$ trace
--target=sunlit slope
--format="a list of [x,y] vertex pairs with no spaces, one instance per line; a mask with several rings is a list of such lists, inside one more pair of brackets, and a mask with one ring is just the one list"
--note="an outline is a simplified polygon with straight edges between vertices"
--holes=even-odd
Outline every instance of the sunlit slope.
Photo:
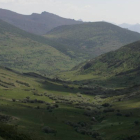
[[77,63],[79,63],[74,60],[72,61],[70,57],[63,53],[55,49],[56,48],[52,47],[58,45],[40,36],[34,35],[21,30],[5,22],[1,21],[0,22],[0,65],[8,67],[22,71],[35,71],[40,73],[49,74],[54,72],[55,71],[64,70],[69,69]]
[[0,70],[0,140],[16,140],[14,139],[22,140],[79,140],[115,140],[113,139],[122,140],[138,140],[140,137],[139,132],[140,126],[139,121],[140,123],[140,101],[139,103],[140,94],[139,96],[140,86],[126,89],[122,89],[118,90],[116,89],[112,90],[105,88],[98,87],[92,88],[87,87],[84,89],[79,88],[80,85],[69,84],[64,81],[60,83],[50,79],[43,77],[37,78],[30,75],[29,77],[9,69],[1,67]]
[[[64,54],[65,52],[69,53],[69,54],[82,59],[92,58],[100,55],[101,54],[117,49],[124,45],[131,43],[135,41],[140,40],[140,34],[135,32],[130,31],[126,29],[123,29],[115,25],[105,22],[95,22],[93,23],[85,23],[77,25],[73,25],[61,26],[54,29],[49,32],[45,37],[51,39],[60,43],[66,44],[67,46],[68,47],[64,48],[63,49]],[[62,49],[62,45],[61,47],[57,46],[57,49]]]
[[[112,86],[113,82],[115,82],[115,84],[124,85],[135,85],[140,83],[139,76],[140,78],[140,42],[138,41],[125,46],[115,51],[110,52],[102,55],[94,59],[84,62],[77,66],[73,68],[73,70],[62,74],[61,76],[64,78],[70,79],[73,80],[80,80],[78,81],[85,80],[89,80],[97,82],[98,80],[104,83],[104,85],[108,84],[108,85]],[[93,83],[95,82],[90,82]]]

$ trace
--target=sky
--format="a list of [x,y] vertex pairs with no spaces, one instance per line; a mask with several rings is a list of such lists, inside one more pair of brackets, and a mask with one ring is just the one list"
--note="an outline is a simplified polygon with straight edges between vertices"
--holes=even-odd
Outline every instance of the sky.
[[139,5],[140,7],[140,0],[0,0],[0,8],[5,9],[7,9],[21,14],[28,15],[34,13],[41,13],[44,11],[48,12],[53,13],[62,17],[74,19],[76,20],[81,19],[84,21],[93,21],[91,22],[98,21],[107,21],[116,24],[126,23],[133,24],[140,23],[140,19],[139,15],[140,11]]

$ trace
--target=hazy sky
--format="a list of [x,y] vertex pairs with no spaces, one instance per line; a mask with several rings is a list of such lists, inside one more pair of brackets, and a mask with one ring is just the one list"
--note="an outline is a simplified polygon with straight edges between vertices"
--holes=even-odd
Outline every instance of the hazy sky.
[[128,23],[132,24],[136,23],[140,23],[140,19],[139,15],[140,11],[140,0],[0,0],[0,8],[7,9],[23,14],[40,13],[44,11],[50,12],[59,15],[63,17],[75,19],[81,19],[85,21],[106,21],[118,24],[121,23]]

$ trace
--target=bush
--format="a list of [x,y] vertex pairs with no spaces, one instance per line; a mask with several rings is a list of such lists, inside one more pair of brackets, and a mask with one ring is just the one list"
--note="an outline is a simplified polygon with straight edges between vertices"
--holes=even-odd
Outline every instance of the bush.
[[56,130],[49,128],[51,127],[46,126],[42,128],[43,132],[48,133],[56,133]]
[[96,137],[100,136],[98,132],[94,132],[92,135],[93,138],[98,138]]
[[27,98],[26,96],[26,99],[30,99],[29,95]]
[[118,116],[122,116],[122,114],[120,113],[115,114]]
[[134,123],[135,125],[139,125],[139,121],[135,121]]
[[17,99],[12,99],[13,102],[17,101],[15,100]]
[[63,84],[64,89],[65,88],[69,88],[69,86],[65,84]]
[[54,107],[58,108],[60,106],[57,104],[55,104]]
[[0,124],[0,135],[3,139],[10,140],[32,140],[30,137],[30,136],[20,133],[17,131],[17,127],[13,126],[14,125]]
[[102,106],[107,107],[111,106],[110,105],[109,103],[105,103],[103,104],[102,105]]
[[111,109],[107,109],[103,110],[104,113],[113,112],[116,110],[109,108]]

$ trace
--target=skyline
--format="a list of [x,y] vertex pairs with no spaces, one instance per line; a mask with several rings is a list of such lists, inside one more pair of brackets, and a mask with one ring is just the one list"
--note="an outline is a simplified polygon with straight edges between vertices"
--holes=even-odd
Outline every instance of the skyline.
[[89,21],[93,22],[98,21],[105,21],[116,24],[127,23],[131,24],[135,24],[140,23],[140,19],[137,18],[137,13],[140,12],[139,5],[140,5],[140,1],[138,0],[88,0],[70,0],[72,1],[64,0],[15,0],[0,0],[0,8],[10,10],[21,14],[28,15],[32,14],[33,13],[41,13],[44,11],[58,15],[65,18],[69,18],[74,19],[76,20],[81,19],[84,21]]

